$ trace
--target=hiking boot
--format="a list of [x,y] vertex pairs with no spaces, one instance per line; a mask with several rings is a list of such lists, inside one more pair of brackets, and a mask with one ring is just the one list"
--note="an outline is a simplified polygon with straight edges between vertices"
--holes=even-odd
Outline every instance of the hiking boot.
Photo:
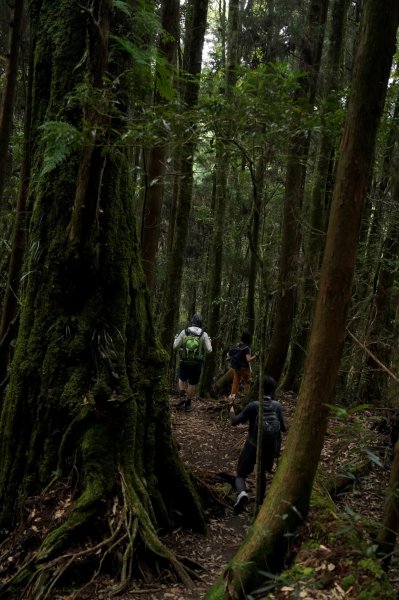
[[236,514],[240,514],[244,509],[245,507],[248,502],[248,495],[246,491],[241,491],[237,497],[237,501],[234,505],[234,511]]
[[191,399],[187,399],[185,402],[185,411],[188,412],[192,411],[192,408]]
[[178,410],[182,410],[184,409],[186,405],[187,400],[184,396],[176,405],[175,403],[175,408]]

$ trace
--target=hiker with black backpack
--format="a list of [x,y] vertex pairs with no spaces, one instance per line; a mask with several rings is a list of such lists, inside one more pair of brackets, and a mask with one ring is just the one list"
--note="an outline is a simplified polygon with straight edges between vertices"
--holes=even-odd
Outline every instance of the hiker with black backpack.
[[[275,458],[279,457],[281,442],[281,432],[286,432],[287,428],[284,421],[282,404],[272,398],[277,384],[271,376],[264,376],[263,387],[262,438],[260,495],[262,502],[266,489],[266,471],[271,473]],[[239,414],[235,415],[234,403],[231,404],[229,414],[232,426],[249,422],[248,435],[239,456],[235,484],[236,490],[238,494],[234,509],[237,514],[243,510],[248,501],[248,495],[246,489],[246,478],[253,472],[256,461],[258,428],[258,418],[259,400],[247,404]]]
[[179,349],[180,355],[180,359],[178,381],[180,400],[175,407],[180,410],[184,409],[188,412],[192,410],[192,401],[195,396],[196,387],[200,380],[202,368],[205,360],[206,354],[212,353],[212,348],[211,341],[207,333],[202,329],[203,319],[200,314],[194,314],[191,321],[191,325],[180,332],[175,338],[173,348],[175,350]]
[[244,385],[244,395],[247,396],[249,392],[251,383],[251,372],[250,363],[259,356],[256,353],[252,356],[250,345],[252,340],[251,335],[248,331],[243,331],[240,342],[230,349],[228,354],[231,368],[234,369],[233,376],[233,380],[229,400],[232,401],[234,400],[238,391],[241,380]]

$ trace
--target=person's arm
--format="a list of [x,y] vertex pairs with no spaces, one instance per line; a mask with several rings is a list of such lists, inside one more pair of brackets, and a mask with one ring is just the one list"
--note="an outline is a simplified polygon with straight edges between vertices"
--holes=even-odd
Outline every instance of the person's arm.
[[283,410],[282,405],[278,402],[276,400],[277,405],[277,409],[276,411],[280,424],[280,429],[282,432],[286,432],[287,430],[287,428],[284,419]]
[[253,406],[253,402],[248,403],[242,411],[236,415],[235,412],[234,403],[231,403],[230,407],[229,412],[230,421],[233,426],[249,421]]
[[248,353],[244,356],[246,356],[246,361],[249,363],[256,359],[258,357],[258,353],[251,355],[251,352],[249,347],[247,347]]
[[185,335],[185,330],[183,329],[178,335],[176,334],[173,345],[173,349],[175,350],[181,346],[183,342]]
[[203,338],[205,349],[207,354],[211,353],[212,351],[211,339],[209,338],[208,334],[204,331],[202,336]]

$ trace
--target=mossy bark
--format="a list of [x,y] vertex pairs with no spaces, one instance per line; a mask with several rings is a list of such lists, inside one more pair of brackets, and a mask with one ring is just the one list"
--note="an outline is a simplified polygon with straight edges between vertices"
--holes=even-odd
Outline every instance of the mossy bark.
[[[129,166],[124,149],[116,146],[117,134],[123,123],[119,113],[105,119],[102,114],[111,114],[109,100],[111,91],[103,86],[105,71],[110,77],[126,71],[130,58],[114,47],[112,65],[108,60],[108,42],[112,2],[98,0],[86,13],[74,0],[45,0],[34,5],[33,21],[37,38],[33,98],[33,135],[35,186],[31,188],[32,215],[30,220],[27,285],[21,315],[20,328],[0,425],[0,521],[2,529],[12,525],[16,499],[41,492],[56,474],[60,478],[73,472],[79,475],[70,490],[74,501],[64,524],[49,533],[31,564],[8,583],[9,594],[18,594],[18,586],[28,579],[33,590],[41,579],[46,561],[50,570],[55,569],[54,557],[69,543],[78,530],[95,530],[98,517],[106,513],[107,499],[117,494],[124,508],[127,545],[131,564],[133,539],[138,536],[151,551],[169,562],[186,582],[185,571],[157,538],[157,525],[171,525],[175,514],[181,514],[181,523],[203,530],[204,518],[198,498],[180,460],[171,433],[169,410],[164,381],[164,355],[155,338],[149,302],[135,232],[135,212],[129,180]],[[40,138],[40,126],[46,120],[63,120],[88,133],[81,148],[47,174],[42,169],[45,149]],[[82,84],[90,91],[85,100],[80,97]],[[119,108],[125,90],[118,88]]]

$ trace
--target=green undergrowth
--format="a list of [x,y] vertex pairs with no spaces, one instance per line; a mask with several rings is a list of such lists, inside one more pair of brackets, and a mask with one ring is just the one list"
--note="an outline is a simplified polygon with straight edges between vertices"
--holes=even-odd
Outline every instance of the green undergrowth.
[[[354,600],[395,600],[397,595],[375,555],[375,547],[364,535],[364,522],[360,528],[355,516],[340,512],[327,492],[319,488],[313,492],[310,511],[307,523],[298,534],[298,539],[305,539],[291,566],[278,576],[265,576],[266,585],[253,596],[259,599],[266,600],[272,591],[274,600],[306,597],[321,600],[329,598],[350,598]],[[262,596],[262,590],[266,595]]]

